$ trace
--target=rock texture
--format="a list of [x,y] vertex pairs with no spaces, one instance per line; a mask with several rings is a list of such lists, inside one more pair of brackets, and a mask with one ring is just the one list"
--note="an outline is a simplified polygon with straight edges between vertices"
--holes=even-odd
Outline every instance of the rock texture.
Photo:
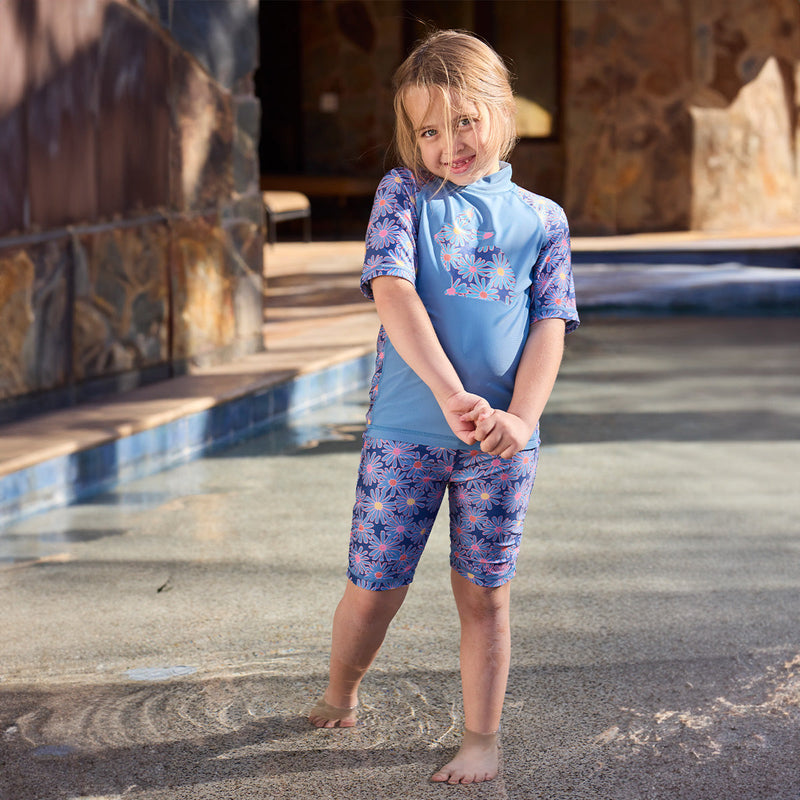
[[263,212],[260,200],[257,148],[261,118],[250,80],[257,60],[257,1],[250,0],[210,3],[199,0],[73,0],[69,4],[12,0],[0,4],[0,50],[7,55],[0,79],[0,301],[0,419],[11,418],[43,393],[55,392],[63,403],[88,393],[91,386],[127,385],[262,347],[262,272]]
[[163,223],[121,228],[75,237],[74,246],[75,286],[73,336],[73,367],[77,380],[119,373],[154,365],[168,360],[168,333],[169,311],[168,277],[170,272],[168,227]]
[[792,136],[792,122],[784,82],[777,59],[769,56],[756,77],[740,90],[731,104],[721,108],[696,105],[691,108],[694,125],[694,147],[692,155],[693,227],[704,229],[751,228],[757,226],[776,226],[800,219],[797,185],[796,152]]
[[797,164],[798,118],[797,74],[800,63],[800,6],[793,0],[659,0],[657,7],[632,0],[591,1],[567,4],[566,132],[566,206],[574,230],[585,233],[620,233],[653,230],[714,230],[753,229],[797,223],[800,213],[800,187]]

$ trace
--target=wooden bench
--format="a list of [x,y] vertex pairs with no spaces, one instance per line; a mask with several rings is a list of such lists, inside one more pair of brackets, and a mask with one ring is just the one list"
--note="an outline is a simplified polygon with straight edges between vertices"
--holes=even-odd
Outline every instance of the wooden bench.
[[311,242],[311,209],[310,202],[307,196],[299,191],[271,190],[262,192],[262,196],[267,220],[267,241],[273,245],[277,240],[276,227],[277,223],[289,220],[303,219],[303,234],[305,242]]
[[[289,174],[282,175],[260,175],[260,187],[264,196],[269,226],[268,242],[275,242],[274,223],[284,220],[300,218],[306,216],[300,206],[300,198],[325,201],[335,200],[339,209],[344,212],[350,199],[373,198],[379,179],[337,175]],[[270,211],[266,197],[270,195],[292,195],[294,207],[287,208],[283,214]],[[305,231],[306,241],[310,241],[310,206]],[[341,218],[336,216],[335,221],[338,230],[341,224]]]
[[262,191],[291,191],[301,193],[309,197],[336,198],[341,206],[350,198],[373,196],[377,187],[379,179],[332,175],[288,174],[290,175],[260,175],[260,187]]

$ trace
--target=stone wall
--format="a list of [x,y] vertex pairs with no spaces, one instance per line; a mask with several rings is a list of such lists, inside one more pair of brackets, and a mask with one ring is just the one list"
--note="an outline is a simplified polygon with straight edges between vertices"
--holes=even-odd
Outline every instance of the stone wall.
[[800,5],[794,0],[658,0],[653,4],[635,0],[589,0],[567,4],[565,110],[566,207],[574,230],[583,233],[620,233],[653,230],[711,230],[754,229],[798,223],[800,208],[800,185],[798,181],[798,79],[800,75]]
[[0,77],[0,174],[0,191],[0,419],[69,403],[96,393],[131,386],[262,347],[262,266],[263,212],[259,194],[257,149],[261,109],[253,95],[251,75],[257,64],[257,0],[139,0],[12,0],[0,4],[0,44],[5,72]]
[[800,107],[800,3],[789,0],[750,2],[738,0],[729,14],[721,15],[715,5],[697,8],[693,14],[695,87],[690,106],[694,129],[692,163],[693,201],[691,227],[704,230],[779,226],[800,221],[800,184],[798,180],[800,149],[800,127],[797,120]]

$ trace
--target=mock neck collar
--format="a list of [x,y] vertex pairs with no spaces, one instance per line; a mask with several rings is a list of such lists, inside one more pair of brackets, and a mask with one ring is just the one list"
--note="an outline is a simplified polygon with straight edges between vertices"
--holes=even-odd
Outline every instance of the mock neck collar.
[[510,163],[500,161],[500,167],[497,171],[466,185],[459,185],[446,180],[440,191],[444,191],[448,195],[465,193],[470,194],[491,194],[505,191],[511,186],[512,170]]
[[460,188],[468,192],[491,193],[503,191],[507,189],[511,183],[512,169],[509,163],[501,161],[499,169],[495,172],[488,175],[472,183]]

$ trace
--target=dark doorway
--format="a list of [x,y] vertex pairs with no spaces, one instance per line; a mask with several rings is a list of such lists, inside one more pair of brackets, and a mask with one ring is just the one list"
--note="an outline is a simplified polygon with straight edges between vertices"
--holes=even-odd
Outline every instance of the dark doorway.
[[262,117],[259,153],[262,174],[283,174],[302,173],[304,168],[303,139],[302,89],[300,14],[302,4],[296,0],[259,0],[260,65],[254,76],[255,91],[261,102]]

